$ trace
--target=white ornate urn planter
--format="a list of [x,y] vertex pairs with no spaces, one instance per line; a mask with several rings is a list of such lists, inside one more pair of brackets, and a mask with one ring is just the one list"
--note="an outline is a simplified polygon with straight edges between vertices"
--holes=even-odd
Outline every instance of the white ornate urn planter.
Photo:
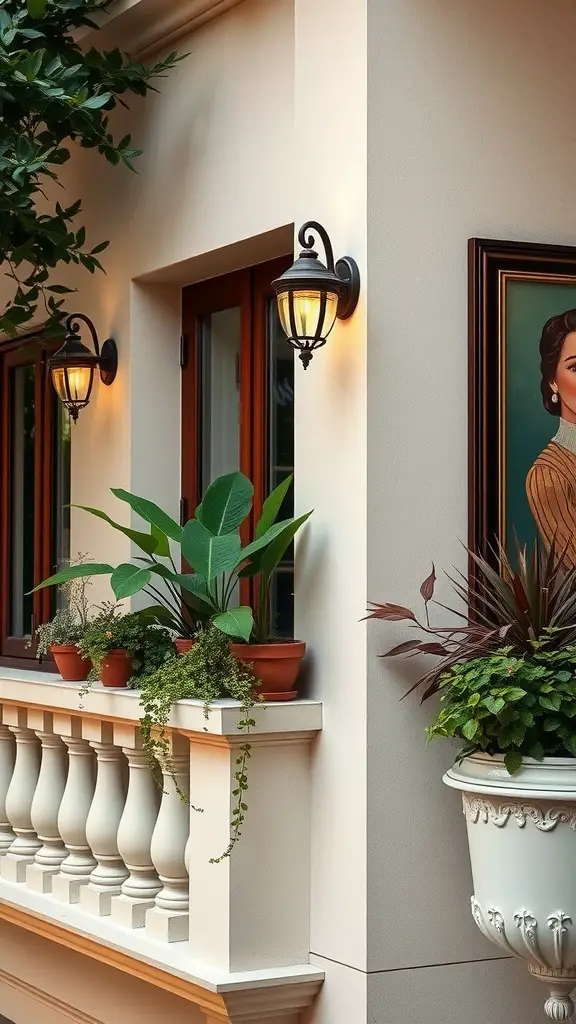
[[507,953],[525,961],[531,974],[547,984],[551,993],[545,1004],[546,1016],[555,1021],[570,1020],[575,1008],[570,993],[576,986],[576,759],[547,758],[542,762],[526,759],[519,773],[512,777],[507,773],[502,756],[478,754],[467,758],[447,772],[443,781],[450,787],[461,790],[467,825],[474,889],[471,902],[474,920],[484,935]]

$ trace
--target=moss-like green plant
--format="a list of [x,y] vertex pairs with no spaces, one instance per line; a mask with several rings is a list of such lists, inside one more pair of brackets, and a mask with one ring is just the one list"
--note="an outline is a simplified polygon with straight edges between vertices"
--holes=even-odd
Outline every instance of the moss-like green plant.
[[132,659],[135,679],[140,680],[155,672],[168,660],[176,660],[174,647],[169,630],[151,623],[144,613],[139,612],[123,615],[119,612],[119,606],[112,603],[106,603],[100,606],[100,612],[92,621],[78,645],[83,656],[92,660],[93,668],[90,674],[90,679],[98,679],[103,660],[111,650],[119,649],[126,650]]
[[[168,770],[181,797],[187,801],[187,797],[178,788],[171,765],[169,747],[165,732],[174,702],[185,699],[198,699],[204,701],[206,718],[210,712],[210,702],[222,698],[233,698],[241,703],[238,728],[248,734],[255,723],[251,713],[256,701],[254,694],[254,677],[248,665],[237,660],[230,651],[228,638],[218,629],[213,626],[199,632],[193,648],[181,657],[168,661],[154,673],[141,678],[141,705],[144,711],[140,724],[143,742],[157,779],[159,765]],[[247,789],[247,765],[251,755],[250,743],[244,743],[238,752],[235,775],[236,787],[233,793],[235,800],[232,815],[229,845],[220,856],[211,859],[211,863],[217,863],[229,856],[240,837],[247,807],[245,796]]]

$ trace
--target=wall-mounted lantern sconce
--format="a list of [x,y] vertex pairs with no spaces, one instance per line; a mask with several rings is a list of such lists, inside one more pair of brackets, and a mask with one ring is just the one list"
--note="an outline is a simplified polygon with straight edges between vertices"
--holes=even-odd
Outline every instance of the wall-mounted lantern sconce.
[[[299,356],[306,370],[313,357],[314,350],[324,345],[336,319],[347,319],[353,314],[358,302],[360,287],[360,277],[358,265],[354,259],[346,256],[334,263],[333,249],[328,234],[322,225],[315,221],[308,221],[299,229],[298,240],[303,249],[296,261],[281,277],[272,283],[276,293],[280,320],[290,345],[299,351]],[[320,238],[325,249],[326,265],[321,262],[313,248],[315,242],[313,234],[307,235],[308,231],[315,232]]]
[[[92,321],[82,313],[69,315],[66,321],[66,337],[63,345],[49,360],[49,368],[56,393],[69,412],[74,422],[78,419],[79,410],[88,405],[92,390],[95,370],[99,368],[101,381],[106,385],[111,385],[116,376],[118,361],[117,347],[113,339],[106,340],[100,348],[96,331]],[[83,344],[79,333],[81,320],[86,325],[91,335],[94,348],[93,352]]]

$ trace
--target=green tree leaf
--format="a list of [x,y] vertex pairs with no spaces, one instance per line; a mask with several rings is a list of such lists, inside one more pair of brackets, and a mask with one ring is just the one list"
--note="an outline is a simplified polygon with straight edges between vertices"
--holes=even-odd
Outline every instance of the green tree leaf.
[[238,638],[243,640],[249,642],[253,626],[253,617],[252,608],[245,606],[241,606],[213,616],[213,623],[220,631],[234,638]]
[[46,0],[26,0],[27,9],[30,16],[38,21],[44,17],[46,6]]
[[215,482],[208,487],[201,504],[196,511],[196,517],[210,533],[216,536],[230,534],[239,527],[251,510],[254,490],[251,482],[244,474],[237,472],[219,477]]

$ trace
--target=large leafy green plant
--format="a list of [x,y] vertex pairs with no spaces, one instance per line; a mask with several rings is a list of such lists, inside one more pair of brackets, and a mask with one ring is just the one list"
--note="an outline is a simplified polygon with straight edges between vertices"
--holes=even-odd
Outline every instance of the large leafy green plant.
[[518,771],[525,756],[541,760],[546,756],[576,757],[576,646],[547,651],[545,644],[535,641],[530,652],[518,658],[508,646],[486,657],[455,665],[440,677],[441,709],[427,730],[428,739],[439,737],[455,737],[465,741],[457,759],[479,750],[492,754],[504,754],[505,765],[511,775]]
[[[242,547],[240,527],[250,517],[253,501],[253,485],[243,473],[233,473],[218,478],[207,490],[193,518],[182,527],[153,502],[121,489],[113,489],[113,493],[149,524],[150,532],[137,531],[117,523],[101,510],[80,506],[129,538],[144,554],[133,561],[115,566],[98,563],[68,567],[43,582],[38,588],[62,584],[71,579],[85,576],[108,575],[118,601],[142,591],[158,603],[148,611],[182,636],[194,636],[200,623],[210,621],[223,633],[244,641],[266,642],[270,634],[269,606],[270,588],[274,572],[297,532],[311,514],[277,521],[293,477],[287,477],[266,499],[252,540]],[[258,595],[256,607],[234,605],[239,579],[254,576]],[[182,572],[176,562],[184,563],[194,571]],[[175,559],[170,545],[180,550]]]
[[571,720],[576,716],[576,569],[565,569],[562,552],[545,551],[536,543],[530,552],[517,544],[516,568],[501,548],[498,553],[498,568],[474,552],[468,552],[476,568],[475,578],[469,585],[464,576],[449,578],[458,596],[468,604],[468,612],[439,606],[458,617],[460,623],[450,626],[433,626],[429,618],[436,580],[435,568],[419,589],[425,606],[423,620],[405,605],[372,603],[368,618],[395,622],[406,621],[420,636],[393,647],[383,657],[431,655],[439,660],[420,676],[408,692],[423,686],[423,701],[440,690],[442,708],[428,731],[429,737],[448,736],[461,738],[465,744],[460,757],[477,750],[504,754],[509,772],[518,771],[524,755],[539,759],[546,755],[576,756],[576,727]]
[[0,331],[11,334],[33,319],[40,301],[47,333],[57,333],[65,299],[58,297],[72,290],[54,280],[53,273],[61,264],[80,264],[91,273],[102,268],[97,255],[109,244],[102,240],[88,247],[84,226],[72,226],[81,210],[81,199],[66,205],[48,202],[46,184],[58,183],[58,168],[70,159],[70,143],[96,149],[112,165],[123,163],[130,168],[140,151],[133,148],[129,134],[116,142],[110,128],[107,115],[131,93],[143,97],[152,87],[151,81],[172,68],[179,58],[174,53],[148,68],[116,50],[102,52],[94,48],[84,52],[75,38],[76,30],[88,26],[97,27],[89,15],[107,10],[110,0],[0,0],[0,248],[8,276],[14,281],[14,291],[0,318]]

